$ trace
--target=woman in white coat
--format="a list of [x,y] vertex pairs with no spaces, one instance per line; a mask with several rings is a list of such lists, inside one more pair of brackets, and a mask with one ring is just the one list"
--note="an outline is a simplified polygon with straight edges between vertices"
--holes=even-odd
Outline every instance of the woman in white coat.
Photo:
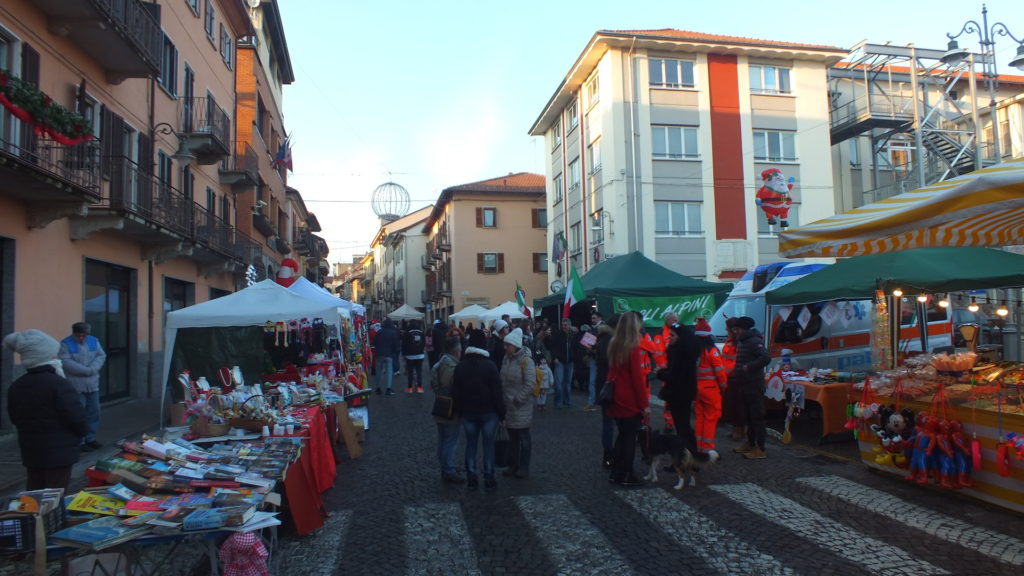
[[536,377],[535,365],[528,349],[523,346],[523,332],[518,327],[503,338],[505,353],[500,370],[503,398],[506,409],[505,425],[509,433],[511,461],[509,467],[502,473],[505,477],[528,478],[532,447],[529,427],[532,423]]

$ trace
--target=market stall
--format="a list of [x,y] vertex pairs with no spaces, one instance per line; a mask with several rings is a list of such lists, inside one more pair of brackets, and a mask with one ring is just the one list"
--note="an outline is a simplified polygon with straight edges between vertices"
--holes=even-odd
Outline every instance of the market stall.
[[424,318],[425,314],[417,310],[413,307],[403,303],[403,305],[386,315],[389,318],[397,321],[404,320],[420,320]]
[[454,322],[461,322],[469,320],[476,320],[482,317],[480,316],[487,312],[487,308],[476,304],[472,304],[448,316],[448,320]]
[[[478,316],[479,319],[488,323],[501,318],[502,316],[507,315],[513,319],[521,319],[529,317],[523,314],[518,304],[513,301],[507,301],[488,310]],[[529,308],[531,316],[533,312],[533,308]]]
[[[679,274],[649,259],[639,251],[605,260],[595,265],[580,278],[587,298],[595,302],[599,312],[606,316],[630,310],[642,311],[646,326],[654,328],[664,324],[664,314],[675,312],[683,323],[691,325],[696,317],[710,317],[724,300],[732,285],[728,283],[707,282]],[[550,306],[562,306],[565,301],[565,290],[534,300],[536,310]],[[589,312],[585,318],[589,322]]]

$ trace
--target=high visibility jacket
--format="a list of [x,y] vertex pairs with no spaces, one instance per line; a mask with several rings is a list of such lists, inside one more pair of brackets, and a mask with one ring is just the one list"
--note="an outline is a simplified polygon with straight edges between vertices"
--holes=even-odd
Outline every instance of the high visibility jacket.
[[727,374],[732,372],[735,366],[736,360],[737,349],[735,340],[730,336],[724,344],[721,351],[721,355]]
[[671,328],[667,325],[665,325],[660,333],[654,336],[652,340],[655,346],[654,359],[655,366],[659,369],[667,366],[667,349],[670,339]]
[[653,370],[651,362],[651,358],[656,352],[657,348],[655,343],[649,334],[644,333],[640,340],[640,347],[644,352],[641,365],[645,379]]
[[697,380],[698,388],[714,386],[715,387],[725,387],[728,372],[725,367],[723,360],[717,348],[711,348],[702,352],[700,361],[697,367]]

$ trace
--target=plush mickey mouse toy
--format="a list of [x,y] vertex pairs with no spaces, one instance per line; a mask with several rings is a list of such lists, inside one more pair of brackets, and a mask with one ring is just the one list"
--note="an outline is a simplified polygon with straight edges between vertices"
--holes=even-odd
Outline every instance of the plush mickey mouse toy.
[[906,407],[901,411],[897,411],[894,405],[884,406],[879,410],[880,424],[873,425],[872,429],[881,440],[882,445],[893,450],[901,450],[903,444],[909,437],[908,430],[912,428],[914,419],[913,412]]

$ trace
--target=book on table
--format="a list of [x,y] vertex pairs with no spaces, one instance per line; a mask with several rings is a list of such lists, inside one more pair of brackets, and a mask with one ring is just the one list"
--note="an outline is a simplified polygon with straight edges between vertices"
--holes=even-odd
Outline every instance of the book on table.
[[104,516],[94,520],[66,528],[53,533],[50,537],[54,543],[99,550],[136,538],[149,532],[151,528],[148,524],[133,526],[124,524],[121,518],[113,516]]
[[156,526],[173,527],[180,527],[186,518],[197,510],[193,507],[177,506],[167,510],[157,518],[149,521],[148,524]]
[[67,510],[94,514],[117,515],[123,507],[125,502],[118,498],[111,497],[105,494],[94,493],[83,490],[79,492],[67,506]]

